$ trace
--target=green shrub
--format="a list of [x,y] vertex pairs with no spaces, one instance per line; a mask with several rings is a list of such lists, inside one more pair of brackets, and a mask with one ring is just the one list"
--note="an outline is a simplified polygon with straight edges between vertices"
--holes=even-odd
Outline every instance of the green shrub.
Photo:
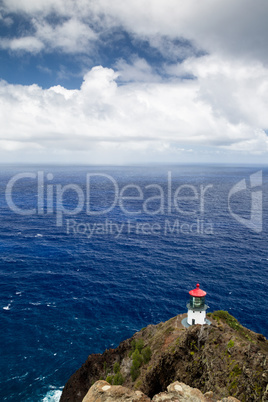
[[131,374],[132,381],[134,381],[139,377],[140,373],[140,372],[139,368],[137,368],[132,365],[130,372]]
[[120,371],[116,373],[113,379],[113,385],[122,385],[124,383],[124,379]]
[[120,365],[119,362],[115,362],[113,368],[113,370],[115,374],[119,373],[120,369]]
[[152,354],[151,350],[149,346],[148,346],[144,348],[141,353],[143,360],[145,364],[149,363],[149,362],[151,358]]
[[143,348],[144,346],[144,341],[141,339],[136,339],[138,340],[133,339],[131,342],[131,344],[132,352],[133,352],[137,349],[138,349],[140,353]]
[[143,363],[147,364],[150,361],[152,354],[150,347],[148,346],[144,348],[144,342],[141,338],[137,340],[132,340],[131,344],[132,350],[130,354],[128,356],[132,358],[131,375],[132,381],[134,381],[139,377],[140,373],[140,368]]
[[135,389],[139,389],[142,385],[142,381],[140,380],[138,381],[137,381],[134,387]]
[[140,371],[139,369],[143,361],[143,358],[138,349],[137,349],[133,352],[132,356],[132,360],[131,373],[132,381],[135,381],[138,377],[140,375]]
[[135,349],[136,349],[141,353],[142,350],[144,346],[144,341],[142,339],[138,339],[136,342],[136,344]]
[[232,339],[228,342],[227,347],[228,348],[232,348],[234,346],[234,342]]
[[230,327],[236,330],[240,329],[241,327],[241,326],[237,320],[226,311],[220,310],[219,311],[215,311],[213,314],[213,318],[217,320],[217,321],[220,319],[224,320]]
[[114,376],[109,375],[106,377],[106,381],[112,385],[113,383]]
[[131,342],[132,353],[133,352],[134,352],[136,348],[136,341],[134,338]]
[[238,365],[237,363],[233,368],[232,371],[236,376],[241,375],[242,371],[242,370]]
[[133,353],[132,355],[133,363],[132,361],[132,366],[139,368],[141,365],[143,361],[143,360],[142,356],[138,350],[137,348]]

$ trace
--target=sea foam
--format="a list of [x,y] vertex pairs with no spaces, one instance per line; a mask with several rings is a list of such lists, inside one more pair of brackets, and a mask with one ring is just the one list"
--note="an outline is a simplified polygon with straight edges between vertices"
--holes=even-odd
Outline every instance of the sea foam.
[[58,389],[59,390],[50,390],[41,401],[42,402],[59,402],[62,392],[62,391]]

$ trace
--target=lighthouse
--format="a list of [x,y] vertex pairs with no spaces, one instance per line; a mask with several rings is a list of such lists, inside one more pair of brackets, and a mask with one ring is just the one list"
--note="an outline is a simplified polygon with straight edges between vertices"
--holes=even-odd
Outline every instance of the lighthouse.
[[206,311],[208,307],[209,306],[205,304],[205,299],[206,293],[204,290],[200,289],[200,285],[198,284],[197,284],[195,289],[189,291],[190,296],[190,300],[187,304],[188,313],[187,314],[187,318],[182,319],[182,324],[186,327],[188,327],[197,324],[203,325],[206,324],[210,325],[211,323],[206,317]]

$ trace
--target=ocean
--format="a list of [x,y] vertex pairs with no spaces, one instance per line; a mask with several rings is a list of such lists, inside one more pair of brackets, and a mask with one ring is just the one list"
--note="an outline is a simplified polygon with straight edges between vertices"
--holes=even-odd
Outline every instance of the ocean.
[[89,354],[102,352],[106,349],[115,347],[122,341],[149,324],[155,324],[187,311],[188,293],[198,283],[207,293],[208,311],[227,310],[245,326],[268,337],[267,313],[268,309],[267,285],[268,259],[268,166],[191,165],[110,167],[106,166],[21,166],[1,165],[0,182],[1,197],[0,268],[1,282],[0,305],[1,323],[0,340],[1,358],[0,401],[42,402],[58,401],[62,388],[71,375],[86,359]]

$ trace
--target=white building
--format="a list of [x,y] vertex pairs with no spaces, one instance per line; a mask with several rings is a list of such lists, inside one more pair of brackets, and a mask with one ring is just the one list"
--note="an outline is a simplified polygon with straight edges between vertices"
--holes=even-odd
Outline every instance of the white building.
[[206,292],[201,289],[200,288],[198,283],[195,288],[197,289],[192,290],[189,292],[190,296],[190,301],[187,305],[188,310],[187,317],[187,324],[191,326],[192,325],[199,324],[203,325],[206,324],[210,324],[210,323],[206,318],[206,311],[208,307],[205,303],[205,300]]

